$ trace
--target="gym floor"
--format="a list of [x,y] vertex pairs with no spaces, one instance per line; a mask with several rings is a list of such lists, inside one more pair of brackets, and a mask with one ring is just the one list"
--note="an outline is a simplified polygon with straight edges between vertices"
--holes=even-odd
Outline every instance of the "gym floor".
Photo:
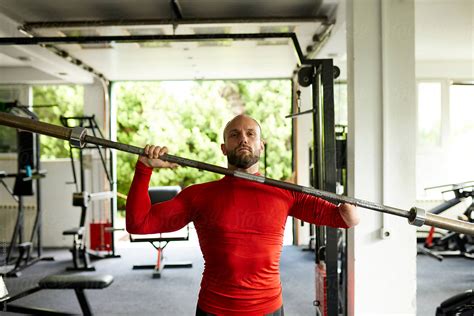
[[[193,269],[164,269],[161,279],[152,279],[152,270],[132,270],[133,264],[152,264],[155,260],[155,250],[148,244],[137,244],[121,243],[118,251],[122,258],[113,258],[93,261],[97,273],[112,274],[115,279],[111,286],[103,290],[87,290],[86,294],[90,302],[93,312],[97,315],[162,315],[173,316],[194,315],[195,308],[203,266],[203,261],[196,241],[171,243],[166,249],[165,255],[171,261],[193,261]],[[465,258],[446,258],[443,263],[426,256],[418,255],[418,266],[417,315],[433,315],[439,303],[449,297],[474,286],[474,276],[473,261]],[[316,315],[312,304],[314,292],[314,273],[313,254],[292,246],[284,246],[281,262],[281,275],[286,314],[290,316]],[[66,250],[45,250],[45,256],[54,256],[55,262],[40,262],[23,271],[20,278],[8,278],[6,281],[10,294],[32,287],[41,278],[50,274],[64,272],[65,267],[70,266],[70,253]],[[15,302],[17,304],[60,310],[66,312],[81,313],[73,290],[43,290]],[[14,315],[18,314],[4,313]]]

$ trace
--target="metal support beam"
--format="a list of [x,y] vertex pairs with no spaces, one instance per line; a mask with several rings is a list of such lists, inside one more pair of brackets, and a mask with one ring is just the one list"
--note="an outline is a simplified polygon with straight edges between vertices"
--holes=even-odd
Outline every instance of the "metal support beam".
[[313,64],[314,60],[307,60],[304,55],[295,33],[289,32],[283,32],[281,33],[244,33],[222,34],[196,34],[174,35],[141,35],[119,36],[89,36],[67,37],[6,37],[0,38],[0,46],[11,45],[42,45],[46,47],[53,45],[78,44],[103,43],[133,43],[142,42],[165,41],[178,41],[182,42],[189,41],[201,41],[224,40],[228,39],[235,40],[252,40],[263,39],[286,38],[290,39],[293,45],[297,59],[298,65],[307,64]]
[[22,29],[28,31],[38,29],[47,29],[84,28],[132,26],[149,26],[172,25],[179,23],[179,25],[191,25],[214,24],[244,24],[281,23],[316,23],[320,22],[325,24],[330,23],[328,17],[305,17],[266,17],[244,18],[217,18],[213,19],[187,18],[181,18],[178,22],[174,19],[152,19],[108,20],[74,21],[66,21],[30,22],[23,24]]

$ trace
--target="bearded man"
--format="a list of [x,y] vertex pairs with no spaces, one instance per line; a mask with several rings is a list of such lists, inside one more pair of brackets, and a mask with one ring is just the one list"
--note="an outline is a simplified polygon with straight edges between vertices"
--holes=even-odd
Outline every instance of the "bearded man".
[[[168,151],[166,147],[147,145],[144,150],[144,155],[139,157],[127,201],[126,212],[126,227],[128,232],[135,234],[149,234],[174,231],[179,230],[190,222],[194,222],[205,264],[195,316],[268,316],[279,316],[284,315],[279,266],[285,225],[288,215],[313,224],[344,228],[353,227],[359,220],[356,207],[349,204],[336,205],[317,197],[274,187],[230,176],[226,176],[219,180],[187,187],[171,200],[151,205],[148,193],[148,187],[153,168],[171,168],[177,165],[158,159]],[[223,134],[224,142],[221,146],[223,154],[227,156],[229,169],[259,175],[259,157],[264,148],[264,142],[261,137],[261,128],[257,121],[246,115],[238,115],[226,124]]]

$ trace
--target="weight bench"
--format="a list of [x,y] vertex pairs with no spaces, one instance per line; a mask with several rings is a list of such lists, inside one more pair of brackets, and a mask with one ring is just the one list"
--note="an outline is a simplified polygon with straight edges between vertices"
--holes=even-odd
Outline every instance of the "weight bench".
[[437,307],[435,316],[447,316],[454,315],[465,316],[469,316],[474,314],[474,293],[473,288],[462,293],[453,296],[449,298],[444,301]]
[[31,249],[33,245],[32,242],[24,242],[16,246],[18,250],[19,254],[15,261],[15,264],[11,265],[7,265],[0,268],[0,275],[11,277],[11,276],[15,277],[19,277],[21,274],[20,270],[23,268],[28,266],[36,262],[37,260],[30,261]]
[[161,234],[135,235],[130,234],[130,242],[150,242],[157,251],[157,259],[156,264],[144,265],[134,265],[133,268],[134,270],[147,269],[153,269],[153,278],[160,278],[163,268],[192,268],[192,262],[167,262],[167,261],[163,254],[164,249],[169,242],[174,241],[185,241],[189,240],[189,227],[188,229],[188,235],[184,236],[166,236],[166,237]]
[[[174,233],[158,234],[148,234],[144,235],[130,234],[130,242],[149,242],[157,251],[157,260],[155,265],[134,265],[133,270],[144,269],[153,269],[153,278],[160,278],[163,268],[192,268],[192,262],[166,262],[163,252],[168,243],[174,241],[185,241],[189,240],[189,226],[186,226],[185,231],[186,229],[185,235],[171,235]],[[179,193],[181,189],[179,186],[162,186],[160,187],[150,187],[148,191],[152,204],[166,201],[171,199]]]
[[[82,311],[83,315],[92,315],[91,308],[86,296],[84,290],[89,289],[102,289],[108,287],[113,281],[113,276],[109,275],[92,275],[70,274],[66,274],[62,275],[53,275],[47,276],[40,280],[37,286],[13,296],[9,296],[7,290],[4,297],[0,297],[0,310],[6,312],[29,314],[36,315],[74,315],[76,314],[67,313],[51,310],[39,308],[22,306],[10,304],[11,302],[32,294],[44,289],[52,290],[59,289],[57,290],[70,289],[74,290]],[[0,284],[0,287],[6,288],[4,284]],[[0,283],[4,282],[0,277]]]

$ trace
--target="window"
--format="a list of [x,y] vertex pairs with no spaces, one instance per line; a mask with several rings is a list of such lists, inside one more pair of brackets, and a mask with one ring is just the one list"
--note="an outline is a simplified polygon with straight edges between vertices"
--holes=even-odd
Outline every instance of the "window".
[[[82,115],[83,111],[84,97],[84,90],[82,86],[62,85],[50,85],[46,86],[32,86],[33,102],[33,110],[38,116],[40,121],[58,125],[62,125],[59,119],[61,115],[68,116]],[[54,138],[43,136],[41,138],[41,159],[48,159],[65,158],[69,157],[69,147],[68,142]]]
[[341,125],[348,126],[348,112],[347,89],[347,83],[340,81],[336,81],[334,85],[334,101],[335,109],[334,107],[335,115],[335,125]]
[[441,82],[420,82],[418,85],[418,138],[417,137],[418,146],[429,148],[437,147],[441,145]]
[[449,198],[441,193],[445,188],[436,189],[425,191],[424,189],[428,187],[453,184],[474,180],[474,168],[470,162],[474,154],[473,140],[474,136],[474,86],[469,84],[450,84],[447,80],[441,81],[422,82],[418,83],[418,138],[416,178],[417,194],[417,200],[437,200]]
[[474,130],[474,85],[465,85],[455,84],[450,86],[450,126],[451,134],[450,132],[451,139],[454,143],[466,149],[472,149]]
[[462,84],[454,84],[449,86],[449,113],[449,124],[450,130],[448,142],[446,149],[450,153],[449,162],[453,179],[454,182],[474,181],[474,167],[472,163],[474,155],[474,85]]

